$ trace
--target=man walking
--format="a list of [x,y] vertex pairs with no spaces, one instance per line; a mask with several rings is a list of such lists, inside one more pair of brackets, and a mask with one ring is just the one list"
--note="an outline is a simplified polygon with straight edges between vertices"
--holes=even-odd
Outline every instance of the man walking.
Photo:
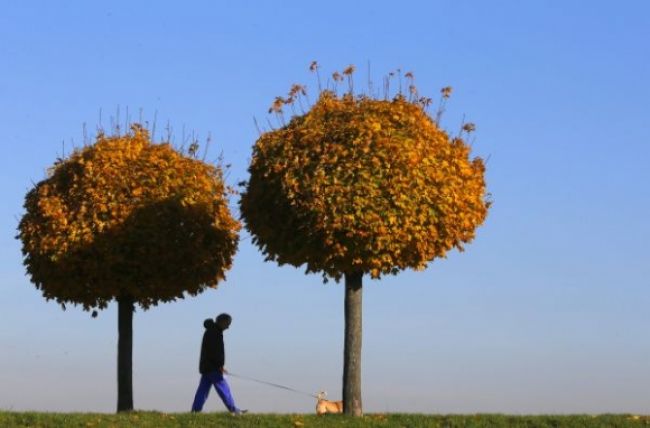
[[233,318],[228,314],[222,313],[215,320],[207,319],[204,322],[205,331],[203,337],[201,351],[199,370],[201,374],[200,382],[196,392],[192,408],[192,412],[201,412],[208,397],[211,386],[213,385],[221,399],[230,413],[237,414],[246,413],[246,410],[241,410],[236,407],[229,386],[224,377],[227,372],[224,367],[225,363],[225,350],[223,338],[223,331],[229,328]]

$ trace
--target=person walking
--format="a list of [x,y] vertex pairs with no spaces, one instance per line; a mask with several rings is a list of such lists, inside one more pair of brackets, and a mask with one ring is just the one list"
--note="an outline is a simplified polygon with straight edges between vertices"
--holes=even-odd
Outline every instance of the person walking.
[[210,392],[210,388],[213,386],[229,412],[236,414],[246,413],[248,411],[237,408],[231,393],[229,386],[224,377],[227,372],[224,367],[225,363],[225,350],[223,338],[223,332],[228,329],[232,321],[232,317],[229,314],[223,313],[217,316],[215,320],[209,319],[205,319],[204,324],[205,330],[202,341],[199,369],[201,376],[199,385],[197,389],[192,407],[192,412],[201,412]]

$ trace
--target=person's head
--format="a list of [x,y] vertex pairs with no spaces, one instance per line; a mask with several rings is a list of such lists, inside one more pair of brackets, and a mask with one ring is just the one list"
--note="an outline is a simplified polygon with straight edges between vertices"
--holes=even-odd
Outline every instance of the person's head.
[[222,313],[217,316],[215,321],[217,326],[220,330],[224,330],[228,329],[232,321],[232,317],[228,314],[226,313]]

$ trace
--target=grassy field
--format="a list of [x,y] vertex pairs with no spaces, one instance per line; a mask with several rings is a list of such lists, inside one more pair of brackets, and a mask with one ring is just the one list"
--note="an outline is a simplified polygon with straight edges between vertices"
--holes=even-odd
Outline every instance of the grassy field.
[[349,418],[337,415],[328,415],[320,417],[313,415],[286,415],[252,414],[234,416],[224,413],[198,414],[183,413],[171,414],[152,412],[137,412],[125,414],[43,413],[29,412],[12,412],[0,411],[0,428],[25,427],[61,428],[78,427],[88,428],[113,427],[146,427],[155,428],[178,427],[265,427],[269,428],[282,427],[394,427],[437,427],[441,428],[472,427],[524,427],[528,428],[565,427],[600,427],[604,428],[627,427],[650,427],[650,416],[620,415],[601,415],[597,416],[583,415],[561,416],[515,416],[486,414],[470,415],[373,414],[366,415],[362,418]]

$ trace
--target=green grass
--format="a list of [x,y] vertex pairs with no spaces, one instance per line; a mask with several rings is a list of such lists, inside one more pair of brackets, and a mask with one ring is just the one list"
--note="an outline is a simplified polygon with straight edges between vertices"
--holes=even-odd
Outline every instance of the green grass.
[[462,415],[381,414],[369,414],[361,418],[350,418],[339,415],[327,415],[323,416],[295,414],[248,414],[236,417],[225,413],[212,413],[202,414],[180,413],[136,412],[124,414],[58,413],[18,412],[0,411],[0,427],[5,428],[23,427],[72,428],[146,427],[155,428],[178,427],[265,427],[269,428],[284,427],[300,428],[305,427],[432,427],[446,428],[513,427],[531,428],[564,427],[574,428],[583,427],[600,427],[605,428],[628,427],[650,427],[650,416],[615,415],[525,416],[515,416],[492,414]]

